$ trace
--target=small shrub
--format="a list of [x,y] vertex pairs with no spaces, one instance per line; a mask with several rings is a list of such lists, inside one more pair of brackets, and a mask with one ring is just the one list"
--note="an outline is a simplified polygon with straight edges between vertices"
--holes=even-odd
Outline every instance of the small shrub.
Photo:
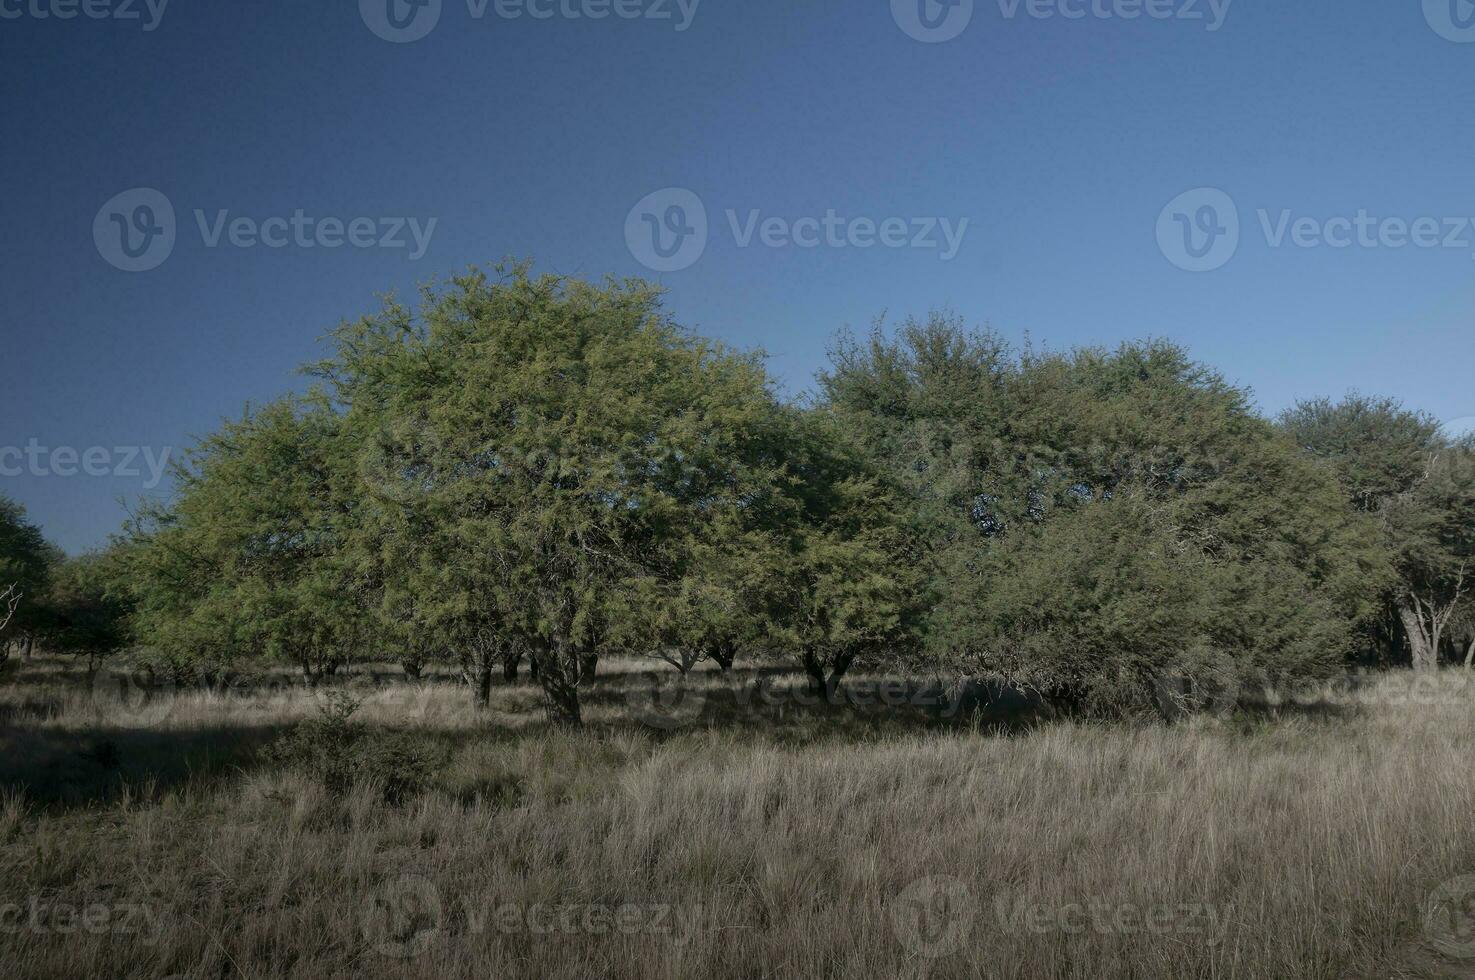
[[368,728],[353,718],[362,702],[345,692],[336,691],[325,694],[319,706],[320,717],[300,724],[270,748],[267,756],[275,762],[301,770],[320,781],[332,796],[343,796],[356,784],[372,781],[382,786],[386,801],[397,802],[424,788],[432,773],[445,763],[445,753],[439,747],[409,733]]

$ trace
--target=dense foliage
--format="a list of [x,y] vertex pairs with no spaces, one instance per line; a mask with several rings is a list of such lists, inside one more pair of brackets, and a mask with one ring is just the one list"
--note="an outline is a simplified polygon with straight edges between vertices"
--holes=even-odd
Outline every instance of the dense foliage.
[[926,519],[938,595],[926,636],[931,662],[971,673],[1002,675],[1090,707],[1111,710],[1156,704],[1164,688],[1222,686],[1228,677],[1269,681],[1328,674],[1352,651],[1356,624],[1374,608],[1388,568],[1371,520],[1347,507],[1332,472],[1308,459],[1251,408],[1249,397],[1165,342],[1127,344],[1115,350],[1011,356],[1002,342],[936,317],[925,323],[907,322],[893,337],[877,332],[865,344],[843,339],[834,370],[821,378],[830,406],[864,434],[872,453],[909,481]]
[[295,665],[312,684],[357,660],[397,660],[412,679],[429,663],[453,664],[483,706],[496,676],[530,664],[551,719],[575,725],[602,655],[658,656],[684,672],[705,659],[727,670],[739,656],[787,659],[829,696],[853,668],[997,677],[1097,713],[1197,708],[1249,684],[1326,676],[1374,646],[1432,667],[1468,622],[1475,528],[1475,454],[1423,417],[1386,400],[1306,401],[1273,423],[1255,412],[1249,395],[1168,342],[1127,343],[1113,351],[1023,352],[941,316],[838,341],[814,399],[800,406],[777,397],[759,355],[736,351],[683,330],[662,308],[658,291],[639,281],[592,284],[510,268],[468,274],[335,330],[311,392],[252,409],[200,442],[176,470],[173,500],[141,511],[105,554],[64,561],[11,504],[0,510],[0,585],[23,597],[6,630],[97,661],[128,643],[153,669],[188,678],[267,660]]

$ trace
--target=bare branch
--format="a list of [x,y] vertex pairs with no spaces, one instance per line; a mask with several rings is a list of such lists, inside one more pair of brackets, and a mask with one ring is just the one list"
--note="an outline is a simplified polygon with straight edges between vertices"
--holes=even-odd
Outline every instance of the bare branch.
[[7,627],[17,608],[23,595],[16,584],[12,584],[0,591],[0,633]]

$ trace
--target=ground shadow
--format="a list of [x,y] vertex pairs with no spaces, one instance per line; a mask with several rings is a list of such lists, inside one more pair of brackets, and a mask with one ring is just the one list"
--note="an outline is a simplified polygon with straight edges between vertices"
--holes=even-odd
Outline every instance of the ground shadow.
[[156,795],[190,784],[211,783],[226,775],[254,768],[261,763],[262,750],[288,729],[285,725],[227,726],[204,726],[185,729],[158,730],[104,726],[77,729],[24,727],[0,731],[0,788],[23,790],[28,801],[49,808],[69,809],[113,802],[127,795]]
[[779,742],[861,741],[907,733],[966,730],[1001,735],[1020,734],[1058,716],[1056,708],[1040,696],[1000,684],[969,682],[961,684],[912,679],[880,678],[846,679],[828,694],[812,691],[803,674],[784,667],[735,668],[724,674],[697,673],[686,678],[637,672],[610,673],[580,692],[581,699],[589,708],[610,707],[627,715],[618,725],[636,724],[658,735],[675,735],[695,728],[749,730]]

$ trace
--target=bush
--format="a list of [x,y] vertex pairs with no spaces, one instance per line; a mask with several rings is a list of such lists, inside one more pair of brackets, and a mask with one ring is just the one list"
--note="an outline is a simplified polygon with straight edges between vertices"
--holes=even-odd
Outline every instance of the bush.
[[362,702],[345,692],[328,692],[319,705],[320,717],[300,724],[268,749],[268,757],[277,763],[299,769],[319,780],[330,793],[339,797],[359,783],[373,782],[382,786],[385,800],[396,803],[424,788],[433,773],[445,764],[447,756],[442,748],[406,732],[372,729],[353,719]]
[[1194,541],[1173,505],[1127,492],[1110,501],[1082,502],[1045,523],[958,556],[946,599],[939,608],[933,634],[945,658],[967,670],[1012,680],[1094,715],[1160,714],[1170,718],[1205,709],[1232,710],[1242,686],[1327,675],[1339,665],[1347,624],[1290,564],[1217,558]]

